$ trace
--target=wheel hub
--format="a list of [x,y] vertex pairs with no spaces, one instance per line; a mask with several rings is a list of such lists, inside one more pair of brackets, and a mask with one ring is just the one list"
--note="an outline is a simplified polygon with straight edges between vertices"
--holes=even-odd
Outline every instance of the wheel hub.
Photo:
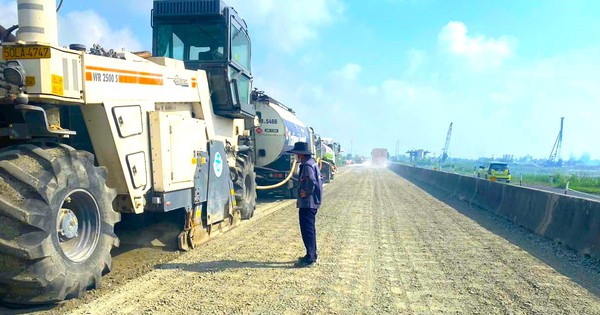
[[75,189],[66,196],[57,212],[56,221],[56,236],[63,255],[73,263],[81,263],[91,256],[95,249],[101,233],[101,225],[100,210],[97,202],[90,192],[83,189]]
[[60,236],[63,241],[69,240],[77,237],[78,233],[79,223],[76,215],[69,209],[64,208],[60,210],[59,221],[59,232],[58,230]]

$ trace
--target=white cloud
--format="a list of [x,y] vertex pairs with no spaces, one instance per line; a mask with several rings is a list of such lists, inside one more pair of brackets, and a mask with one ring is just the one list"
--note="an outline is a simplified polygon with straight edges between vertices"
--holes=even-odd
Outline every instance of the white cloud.
[[340,80],[352,81],[357,80],[363,68],[359,65],[354,63],[350,63],[345,65],[342,69],[335,71],[334,71],[333,75],[337,78],[342,79]]
[[239,0],[230,0],[226,2],[236,8],[241,17],[248,21],[250,32],[256,35],[256,30],[265,33],[274,48],[287,52],[292,52],[317,38],[321,29],[337,20],[343,14],[344,6],[342,0],[260,0],[255,1]]
[[452,54],[466,59],[474,69],[479,70],[499,67],[505,59],[513,55],[515,40],[506,36],[502,36],[498,38],[487,38],[483,36],[469,36],[467,28],[464,23],[452,21],[443,27],[438,37],[440,45],[443,50]]
[[13,25],[17,24],[18,20],[17,15],[17,10],[16,1],[0,0],[0,23],[3,27],[8,28]]
[[60,43],[66,45],[74,43],[84,44],[89,48],[94,44],[99,44],[106,49],[113,49],[117,51],[123,49],[134,51],[142,50],[142,44],[129,28],[113,29],[107,20],[91,9],[86,11],[72,11],[59,16],[59,39]]

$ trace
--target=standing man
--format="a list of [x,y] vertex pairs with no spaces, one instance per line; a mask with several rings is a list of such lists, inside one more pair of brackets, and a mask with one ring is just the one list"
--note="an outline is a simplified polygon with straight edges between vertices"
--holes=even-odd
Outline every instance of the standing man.
[[320,171],[316,161],[312,158],[308,143],[304,142],[296,142],[292,151],[287,152],[296,154],[297,158],[301,163],[300,167],[299,178],[297,206],[299,209],[299,220],[302,237],[306,250],[306,255],[299,260],[294,266],[299,268],[312,266],[317,261],[317,255],[316,232],[315,221],[317,212],[322,202],[322,181]]

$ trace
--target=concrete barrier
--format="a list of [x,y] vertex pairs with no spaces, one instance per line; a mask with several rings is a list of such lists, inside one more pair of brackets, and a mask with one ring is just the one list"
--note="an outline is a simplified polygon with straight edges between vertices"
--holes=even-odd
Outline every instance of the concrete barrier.
[[578,253],[600,259],[600,202],[523,187],[508,185],[472,177],[397,164],[390,164],[389,168],[403,177],[441,190],[453,196],[485,210],[493,212],[508,219],[516,224],[520,225],[537,234],[565,245],[577,251]]

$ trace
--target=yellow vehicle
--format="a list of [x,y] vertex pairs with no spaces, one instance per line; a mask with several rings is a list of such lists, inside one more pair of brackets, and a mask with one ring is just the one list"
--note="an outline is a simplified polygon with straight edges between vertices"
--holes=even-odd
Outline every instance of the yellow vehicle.
[[488,179],[492,181],[503,181],[509,183],[512,177],[510,170],[507,163],[503,162],[489,162],[491,163],[480,166],[476,176],[479,178],[483,178]]

